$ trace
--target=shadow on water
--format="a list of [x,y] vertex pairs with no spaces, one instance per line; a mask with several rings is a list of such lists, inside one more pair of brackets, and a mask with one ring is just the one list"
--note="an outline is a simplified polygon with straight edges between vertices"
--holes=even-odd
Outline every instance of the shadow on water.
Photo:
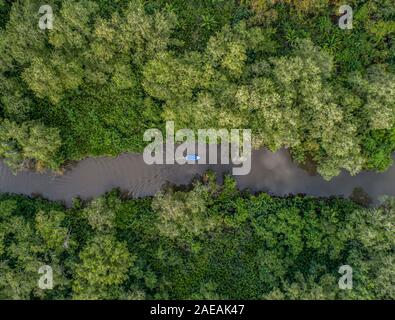
[[[25,171],[13,175],[6,165],[0,160],[0,192],[16,193],[30,196],[39,194],[48,199],[65,202],[68,206],[72,204],[72,199],[78,197],[84,200],[96,197],[117,187],[131,197],[141,197],[153,195],[163,187],[166,183],[178,185],[188,185],[196,175],[203,175],[208,169],[216,172],[218,177],[222,177],[226,173],[232,173],[232,165],[222,164],[213,165],[193,164],[177,165],[146,165],[141,154],[127,153],[114,158],[107,157],[93,158],[88,158],[79,162],[61,175],[48,172],[40,173]],[[275,153],[265,150],[253,151],[251,170],[249,174],[235,177],[240,189],[248,189],[253,192],[265,191],[275,195],[304,194],[321,197],[330,196],[350,196],[355,188],[362,188],[376,204],[379,196],[384,195],[395,196],[395,165],[388,169],[385,173],[363,172],[353,177],[344,172],[330,181],[326,181],[321,177],[310,173],[292,162],[287,150],[283,149]]]

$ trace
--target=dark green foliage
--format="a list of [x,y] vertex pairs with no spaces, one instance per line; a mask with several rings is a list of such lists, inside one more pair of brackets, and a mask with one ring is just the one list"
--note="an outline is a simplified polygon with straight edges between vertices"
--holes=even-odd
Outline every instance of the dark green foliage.
[[163,9],[175,13],[178,18],[175,32],[182,45],[180,46],[185,50],[203,50],[210,37],[216,32],[221,30],[224,25],[235,23],[242,19],[250,16],[247,8],[241,6],[234,0],[202,0],[198,1],[174,0],[146,0],[146,11],[151,12]]
[[6,24],[8,20],[9,13],[11,6],[11,0],[0,0],[0,28],[3,28]]
[[363,142],[363,150],[367,154],[366,158],[368,159],[367,168],[370,169],[375,169],[381,171],[385,171],[392,163],[391,154],[395,148],[395,128],[389,130],[374,130],[369,132],[366,136]]
[[[254,195],[238,191],[234,179],[226,177],[223,185],[216,185],[214,175],[208,174],[202,182],[195,182],[189,191],[166,190],[151,198],[124,200],[114,191],[83,206],[76,203],[75,207],[67,210],[58,205],[37,199],[33,200],[18,196],[4,195],[0,196],[0,297],[4,299],[28,298],[53,299],[248,299],[394,299],[394,272],[395,244],[393,235],[395,212],[394,199],[387,199],[379,208],[364,208],[349,200],[337,198],[329,199],[297,196],[273,197],[265,193]],[[37,289],[38,267],[45,263],[54,268],[54,289],[45,291]],[[353,268],[353,290],[342,290],[338,288],[339,267],[346,264]]]

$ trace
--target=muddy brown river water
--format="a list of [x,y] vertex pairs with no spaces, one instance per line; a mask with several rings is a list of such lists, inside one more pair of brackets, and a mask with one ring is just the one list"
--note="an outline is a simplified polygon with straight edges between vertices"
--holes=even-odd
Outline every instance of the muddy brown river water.
[[[5,192],[29,195],[39,194],[45,198],[52,200],[64,201],[67,205],[71,204],[72,198],[77,197],[88,199],[96,197],[116,187],[129,192],[132,197],[141,197],[155,194],[167,182],[178,184],[188,184],[194,176],[203,174],[206,170],[211,169],[220,177],[226,172],[230,173],[232,167],[228,165],[201,165],[197,164],[173,165],[146,165],[141,154],[126,153],[114,158],[107,157],[93,158],[88,158],[79,162],[71,169],[60,176],[50,172],[38,173],[26,171],[13,175],[6,165],[0,161],[0,192]],[[273,153],[266,150],[253,151],[251,172],[244,176],[235,176],[240,189],[249,189],[254,192],[263,191],[277,195],[296,194],[300,193],[316,196],[349,196],[355,187],[362,187],[376,202],[380,195],[388,195],[395,196],[395,165],[388,169],[385,173],[363,172],[355,176],[351,176],[345,172],[328,182],[319,176],[312,176],[292,162],[287,151],[283,150]]]

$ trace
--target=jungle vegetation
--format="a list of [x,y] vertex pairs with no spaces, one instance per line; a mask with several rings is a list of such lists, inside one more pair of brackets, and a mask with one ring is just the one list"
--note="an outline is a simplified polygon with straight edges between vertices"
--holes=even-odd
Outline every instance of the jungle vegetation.
[[38,26],[40,0],[0,0],[0,154],[14,171],[26,168],[41,170],[47,168],[56,170],[69,161],[91,156],[114,155],[127,151],[141,152],[145,146],[142,137],[147,128],[163,128],[165,120],[173,120],[179,128],[251,128],[254,148],[267,147],[274,151],[282,147],[288,147],[295,160],[302,163],[308,158],[313,160],[322,176],[328,180],[344,169],[354,174],[364,169],[383,171],[392,164],[391,155],[395,148],[395,6],[392,0],[348,0],[354,11],[353,30],[342,30],[338,26],[340,0],[204,0],[200,1],[184,0],[55,0],[47,1],[53,9],[54,19],[53,30],[41,30]]
[[[239,191],[233,178],[226,176],[222,185],[217,184],[214,175],[210,172],[187,188],[168,187],[152,198],[126,199],[122,192],[115,190],[90,202],[75,200],[72,208],[67,209],[60,204],[36,198],[4,194],[0,196],[0,299],[395,299],[395,239],[393,235],[395,224],[395,200],[387,197],[377,208],[366,208],[344,198],[317,198],[302,196],[275,197],[265,193],[254,194]],[[52,266],[53,274],[53,290],[40,290],[37,283],[42,274],[37,273],[42,265]],[[349,265],[353,271],[352,289],[340,289],[338,283],[341,276],[338,269],[343,265]]]

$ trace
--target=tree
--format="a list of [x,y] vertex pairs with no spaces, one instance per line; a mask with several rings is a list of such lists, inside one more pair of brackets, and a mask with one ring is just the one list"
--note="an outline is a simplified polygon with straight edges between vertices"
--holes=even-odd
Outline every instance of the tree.
[[0,124],[0,155],[5,158],[5,162],[9,165],[14,172],[26,168],[33,168],[37,170],[48,168],[57,169],[59,165],[59,161],[56,157],[61,145],[58,129],[46,127],[40,123],[36,122],[25,122],[21,125],[6,119]]
[[119,203],[118,198],[114,201],[108,201],[112,199],[101,197],[94,200],[90,203],[88,207],[83,210],[83,214],[87,219],[92,228],[100,232],[109,232],[113,231],[115,220],[116,215],[117,203]]
[[165,236],[172,238],[187,238],[193,236],[197,236],[212,229],[215,225],[213,219],[208,216],[207,213],[206,200],[208,196],[208,191],[206,187],[200,184],[194,186],[192,191],[188,193],[176,191],[161,192],[156,195],[152,203],[152,208],[156,211],[159,216],[158,225],[159,232]]
[[[68,250],[63,245],[64,238],[67,233],[67,228],[59,226],[65,216],[61,212],[52,211],[53,217],[42,211],[37,212],[36,221],[32,221],[30,214],[35,215],[36,208],[34,204],[22,198],[0,199],[0,207],[2,214],[0,217],[0,233],[2,236],[2,240],[3,249],[0,255],[0,298],[5,299],[43,299],[53,297],[60,299],[64,297],[64,288],[69,285],[63,270],[61,254]],[[38,286],[38,281],[41,276],[38,272],[39,268],[45,265],[49,265],[52,269],[53,273],[54,285],[53,290],[41,290]]]
[[67,250],[71,249],[75,244],[74,239],[70,239],[70,231],[67,227],[63,226],[65,218],[65,213],[61,211],[52,211],[48,212],[40,211],[35,215],[35,228],[37,232],[41,237],[44,241],[46,249],[49,250],[53,250],[56,254],[60,254]]
[[93,299],[116,298],[119,293],[119,287],[127,278],[128,269],[132,266],[134,258],[129,252],[125,244],[116,240],[114,236],[108,235],[97,235],[89,241],[80,254],[81,262],[75,266],[75,277],[73,283],[74,298],[79,299]]

